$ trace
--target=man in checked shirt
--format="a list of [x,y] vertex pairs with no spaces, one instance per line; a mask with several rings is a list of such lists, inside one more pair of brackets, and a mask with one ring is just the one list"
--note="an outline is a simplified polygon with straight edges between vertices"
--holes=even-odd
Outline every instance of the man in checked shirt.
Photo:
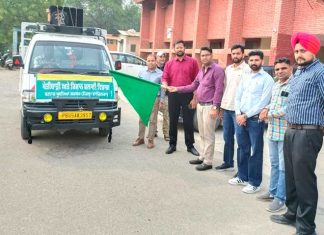
[[283,148],[284,133],[287,127],[287,122],[285,119],[285,111],[287,104],[287,100],[290,89],[289,80],[292,75],[292,67],[288,58],[283,57],[276,60],[274,64],[275,66],[275,76],[278,80],[272,88],[272,97],[269,106],[263,109],[260,114],[260,120],[268,119],[268,127],[267,136],[269,140],[269,152],[271,167],[271,172],[269,190],[265,193],[256,198],[263,201],[272,201],[270,205],[266,209],[271,212],[277,212],[285,208],[285,201],[286,197],[285,186],[285,172]]

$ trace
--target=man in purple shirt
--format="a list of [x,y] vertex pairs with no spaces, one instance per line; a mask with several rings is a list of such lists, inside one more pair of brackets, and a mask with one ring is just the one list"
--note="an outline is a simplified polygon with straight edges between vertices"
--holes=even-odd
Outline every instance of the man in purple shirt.
[[181,93],[192,92],[196,90],[196,94],[198,102],[197,109],[197,114],[199,134],[201,139],[201,148],[202,154],[197,159],[189,161],[190,164],[199,164],[196,168],[197,170],[202,171],[207,170],[212,168],[212,164],[214,152],[215,138],[215,119],[219,114],[220,107],[224,86],[224,80],[225,74],[223,69],[212,61],[212,49],[208,47],[202,47],[201,50],[200,55],[202,67],[195,79],[190,85],[177,87],[169,86],[168,89],[171,92],[177,92]]
[[[177,129],[180,110],[182,110],[183,117],[183,121],[185,136],[185,143],[187,147],[187,151],[194,155],[199,156],[198,151],[194,147],[194,136],[193,119],[194,111],[191,109],[196,107],[196,100],[192,92],[183,94],[177,93],[168,94],[169,121],[169,135],[170,139],[169,143],[169,147],[166,151],[166,154],[170,154],[176,151],[177,137]],[[174,47],[176,58],[173,59],[167,62],[163,70],[162,83],[165,86],[176,86],[174,87],[185,86],[191,84],[194,80],[199,70],[198,64],[195,59],[185,55],[185,50],[184,41],[176,41]]]

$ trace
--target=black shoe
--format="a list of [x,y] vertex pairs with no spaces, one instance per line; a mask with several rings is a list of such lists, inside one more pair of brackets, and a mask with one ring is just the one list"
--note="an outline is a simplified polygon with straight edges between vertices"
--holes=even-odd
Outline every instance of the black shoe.
[[196,166],[196,170],[200,171],[204,171],[207,170],[212,169],[212,165],[208,165],[204,163],[203,164]]
[[199,159],[190,160],[189,163],[192,164],[201,164],[204,162],[198,158]]
[[217,166],[214,168],[218,171],[233,171],[234,169],[234,167],[229,165],[226,165],[225,163],[221,164],[223,165]]
[[187,148],[187,152],[189,152],[196,156],[200,156],[199,152],[192,146],[193,147]]
[[271,221],[276,223],[288,225],[291,225],[295,226],[295,220],[287,218],[285,215],[285,214],[281,215],[271,215],[270,217]]
[[165,153],[167,154],[171,154],[176,151],[176,147],[172,145],[170,145],[166,151]]

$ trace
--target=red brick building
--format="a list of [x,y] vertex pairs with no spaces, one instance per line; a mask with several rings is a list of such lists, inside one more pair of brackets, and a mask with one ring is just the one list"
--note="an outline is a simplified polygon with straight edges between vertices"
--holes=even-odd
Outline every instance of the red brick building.
[[[265,55],[265,64],[273,64],[275,58],[282,56],[293,56],[290,44],[290,38],[293,32],[300,31],[306,31],[315,34],[321,38],[322,45],[324,46],[324,0],[134,0],[137,4],[142,4],[140,57],[144,57],[149,53],[162,50],[166,52],[171,56],[174,42],[181,39],[186,42],[186,52],[199,59],[199,48],[203,46],[212,46],[214,57],[223,67],[231,62],[230,57],[230,48],[233,44],[240,43],[245,45],[247,49],[261,49]],[[324,61],[324,47],[322,47],[319,56],[322,61]]]

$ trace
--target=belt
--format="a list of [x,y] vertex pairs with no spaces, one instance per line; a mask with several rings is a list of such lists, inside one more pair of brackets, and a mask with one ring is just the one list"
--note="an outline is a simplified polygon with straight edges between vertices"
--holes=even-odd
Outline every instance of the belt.
[[249,118],[259,118],[259,114],[255,115]]
[[[259,114],[256,114],[256,115],[249,117],[252,118],[259,118]],[[245,114],[243,113],[241,112],[241,114]]]
[[292,129],[303,130],[303,129],[308,130],[323,130],[323,127],[319,125],[308,125],[296,124],[292,124],[288,123],[288,128]]
[[212,102],[198,102],[201,106],[206,106],[211,105],[214,103]]

